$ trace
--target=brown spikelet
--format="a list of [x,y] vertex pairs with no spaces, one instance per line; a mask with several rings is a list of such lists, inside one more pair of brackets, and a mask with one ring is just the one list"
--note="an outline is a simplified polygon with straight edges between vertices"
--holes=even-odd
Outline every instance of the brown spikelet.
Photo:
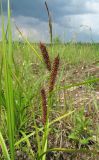
[[45,45],[44,44],[40,42],[40,46],[39,44],[40,48],[40,50],[41,50],[44,61],[48,70],[51,71],[51,62],[50,61],[48,52]]
[[47,105],[46,98],[46,94],[44,89],[41,89],[41,93],[42,103],[42,121],[44,125],[46,124],[47,116]]
[[51,72],[50,79],[49,88],[49,92],[52,92],[54,88],[55,83],[58,70],[59,66],[59,56],[57,56],[54,60],[53,66]]

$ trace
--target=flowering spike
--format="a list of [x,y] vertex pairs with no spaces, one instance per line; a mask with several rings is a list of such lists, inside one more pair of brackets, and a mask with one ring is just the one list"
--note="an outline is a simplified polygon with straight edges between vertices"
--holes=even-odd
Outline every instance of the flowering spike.
[[58,70],[59,66],[59,56],[57,56],[54,60],[53,66],[51,71],[50,80],[49,88],[49,92],[52,92],[54,88],[55,83]]
[[40,46],[39,44],[40,48],[40,49],[42,53],[43,58],[45,62],[46,66],[49,71],[51,71],[51,62],[50,61],[48,52],[45,45],[43,45],[45,44],[40,42]]
[[47,105],[46,98],[46,94],[44,89],[41,89],[41,93],[42,103],[42,121],[45,126],[47,119]]

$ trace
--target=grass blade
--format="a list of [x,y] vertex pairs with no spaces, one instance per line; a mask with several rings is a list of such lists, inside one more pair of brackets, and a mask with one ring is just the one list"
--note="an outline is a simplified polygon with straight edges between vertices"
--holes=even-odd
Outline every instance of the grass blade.
[[29,138],[27,138],[26,137],[26,134],[25,133],[21,131],[21,135],[22,133],[23,137],[26,138],[25,141],[26,141],[28,149],[30,150],[30,155],[31,153],[32,158],[34,158],[34,153],[32,149],[31,145],[29,141]]
[[0,131],[0,143],[4,157],[5,157],[5,160],[11,160],[9,154],[5,143],[2,135]]
[[12,39],[10,19],[10,1],[8,0],[8,44],[6,43],[4,27],[4,18],[2,15],[2,35],[3,51],[3,58],[4,72],[4,76],[5,92],[6,101],[7,113],[7,123],[8,135],[9,143],[10,147],[11,159],[14,160],[14,143],[15,127],[14,114],[14,110],[13,93],[13,82],[11,74],[10,75],[12,68],[12,63],[13,65],[12,60]]
[[76,83],[62,87],[61,87],[55,90],[67,89],[77,86],[85,85],[90,84],[96,82],[98,82],[99,80],[99,78],[92,78],[94,79],[87,80],[83,82]]
[[71,111],[70,112],[63,115],[55,119],[48,124],[51,125],[67,117],[75,112],[75,110]]
[[17,30],[22,37],[29,46],[33,51],[40,60],[40,61],[44,62],[42,60],[42,58],[35,49],[31,44],[26,37],[24,37],[23,33],[20,31],[17,25],[15,25]]
[[51,152],[55,151],[59,152],[62,151],[60,152],[73,153],[88,153],[99,154],[99,149],[98,151],[94,150],[84,149],[85,148],[79,149],[75,149],[61,148],[52,148],[54,149],[50,149],[45,152],[41,155],[40,156],[38,159],[39,160],[41,160],[43,156],[49,152]]

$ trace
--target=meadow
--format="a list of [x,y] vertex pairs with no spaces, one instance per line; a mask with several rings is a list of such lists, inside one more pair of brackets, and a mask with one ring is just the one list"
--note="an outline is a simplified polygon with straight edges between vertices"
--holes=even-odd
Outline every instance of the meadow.
[[19,28],[16,27],[23,40],[22,42],[12,42],[12,36],[10,18],[10,7],[8,2],[8,36],[6,40],[4,25],[4,19],[2,15],[2,40],[0,43],[0,160],[99,160],[99,44],[91,43],[80,43],[72,42],[64,44],[60,43],[44,44],[43,42],[35,44],[30,42],[24,37]]
[[[14,137],[15,141],[14,145],[15,151],[15,159],[36,159],[38,156],[38,151],[42,149],[41,154],[51,148],[52,149],[57,148],[55,153],[50,151],[48,155],[48,160],[52,157],[57,159],[61,159],[60,156],[64,159],[70,159],[72,156],[72,159],[86,159],[90,157],[93,159],[98,159],[96,154],[93,153],[98,151],[99,143],[99,129],[98,122],[99,103],[98,105],[99,97],[99,83],[98,79],[99,75],[99,63],[98,61],[99,57],[98,44],[54,44],[53,46],[47,45],[46,46],[52,65],[56,56],[59,55],[59,66],[53,93],[52,93],[51,97],[46,98],[47,111],[49,112],[48,120],[46,126],[42,121],[43,116],[42,105],[42,100],[41,91],[43,87],[48,95],[48,89],[50,78],[50,74],[44,62],[42,54],[39,45],[41,44],[30,44],[36,50],[40,57],[39,59],[32,49],[26,43],[22,43],[14,42],[12,45],[13,61],[10,75],[12,79],[13,83],[13,90],[14,116],[15,133]],[[1,111],[0,130],[6,143],[8,150],[9,150],[8,136],[7,131],[8,130],[7,125],[7,110],[6,101],[5,74],[6,74],[1,61],[1,102]],[[79,152],[83,152],[87,151],[90,152],[84,155]],[[1,44],[0,50],[2,53],[2,42]],[[42,144],[44,140],[42,139],[45,138],[46,143]],[[65,148],[68,151],[61,151],[61,150]],[[59,147],[60,151],[57,150]],[[80,151],[84,149],[85,151]]]

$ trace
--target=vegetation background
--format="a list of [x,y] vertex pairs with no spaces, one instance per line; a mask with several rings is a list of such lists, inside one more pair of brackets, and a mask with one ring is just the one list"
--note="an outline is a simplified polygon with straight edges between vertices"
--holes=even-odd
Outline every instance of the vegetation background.
[[2,22],[2,40],[0,44],[0,156],[1,160],[5,159],[10,160],[19,160],[23,159],[30,160],[52,160],[58,159],[75,160],[83,160],[87,159],[94,160],[99,160],[99,115],[99,44],[91,43],[77,43],[76,41],[72,41],[69,43],[63,44],[59,38],[60,37],[52,38],[52,24],[48,9],[46,4],[49,20],[49,24],[50,44],[46,44],[42,43],[38,44],[30,43],[28,39],[23,34],[18,26],[16,26],[18,33],[23,37],[23,42],[13,42],[12,35],[10,5],[10,1],[8,0],[8,16],[7,35],[4,26],[4,18],[1,4]]

